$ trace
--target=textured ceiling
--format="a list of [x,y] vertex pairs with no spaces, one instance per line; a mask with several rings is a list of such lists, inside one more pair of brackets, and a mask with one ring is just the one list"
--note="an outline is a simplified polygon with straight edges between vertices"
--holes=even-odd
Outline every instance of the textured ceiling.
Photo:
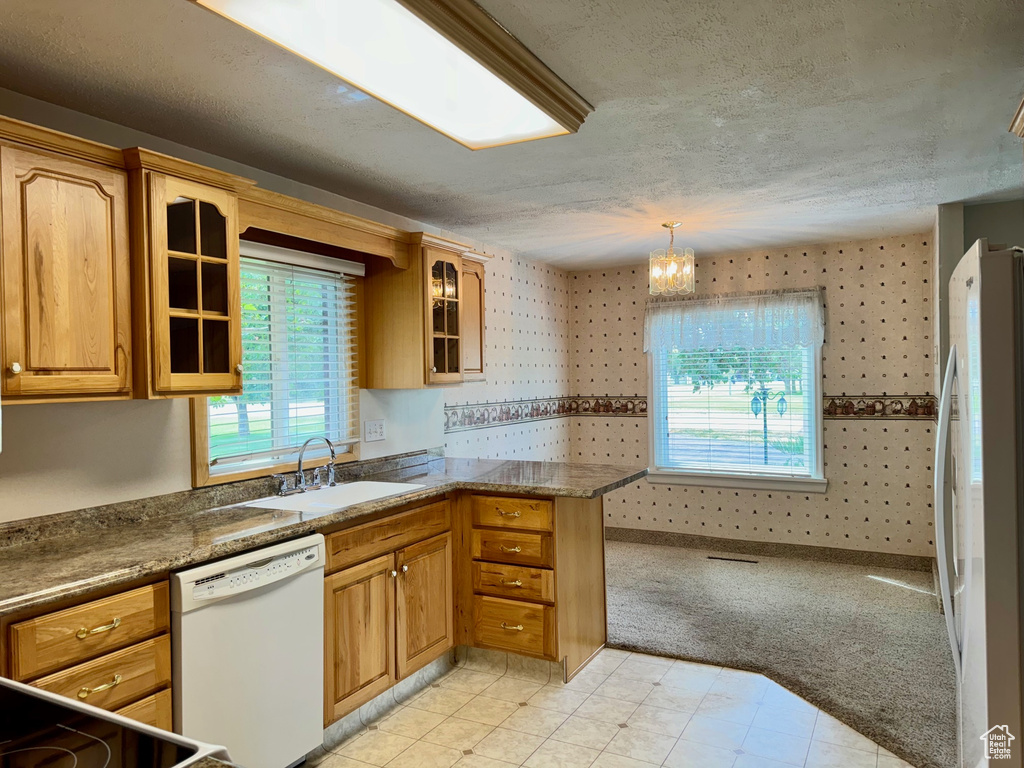
[[931,229],[935,204],[960,200],[1007,199],[1023,192],[1021,146],[1006,129],[1024,89],[1024,4],[1018,0],[845,0],[628,0],[484,0],[481,4],[597,108],[577,135],[473,153],[370,98],[347,91],[332,76],[185,0],[3,0],[0,4],[0,85],[304,182],[541,260],[571,268],[637,260],[667,241],[659,223],[673,217],[685,222],[676,239],[702,253],[751,247],[815,242]]

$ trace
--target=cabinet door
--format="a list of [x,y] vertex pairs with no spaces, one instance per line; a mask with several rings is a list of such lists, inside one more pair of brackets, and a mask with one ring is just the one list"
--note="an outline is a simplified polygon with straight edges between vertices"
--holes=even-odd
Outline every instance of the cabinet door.
[[158,174],[150,174],[149,205],[153,390],[162,394],[225,394],[242,392],[239,253],[236,197],[227,191]]
[[478,381],[484,379],[484,352],[485,348],[484,329],[485,317],[484,294],[484,264],[464,259],[462,263],[462,287],[463,297],[461,309],[462,347],[462,370],[464,381]]
[[424,251],[427,299],[426,342],[427,383],[432,384],[456,383],[463,381],[462,366],[461,312],[462,288],[461,259],[451,252],[426,246]]
[[328,576],[325,580],[325,725],[331,723],[387,690],[396,680],[394,665],[395,623],[394,599],[395,587],[394,554],[389,554]]
[[397,582],[397,655],[398,677],[403,678],[440,656],[454,645],[454,600],[452,566],[452,537],[450,531],[397,552],[398,575]]
[[115,169],[5,145],[0,150],[2,245],[3,325],[2,395],[45,398],[55,396],[129,396],[131,388],[130,361],[131,316],[126,173]]

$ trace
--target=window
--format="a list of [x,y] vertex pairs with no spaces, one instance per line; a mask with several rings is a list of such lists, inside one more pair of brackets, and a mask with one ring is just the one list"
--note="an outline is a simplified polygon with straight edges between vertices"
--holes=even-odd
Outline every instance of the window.
[[820,294],[817,290],[698,299],[652,300],[648,305],[645,327],[645,350],[649,356],[651,419],[651,478],[655,481],[687,481],[709,485],[824,490],[821,430],[820,356],[825,328]]
[[[360,265],[325,257],[316,257],[267,246],[243,243],[241,265],[243,395],[206,398],[205,420],[208,475],[216,482],[246,476],[256,476],[283,469],[282,463],[295,463],[300,446],[310,437],[328,436],[340,453],[354,459],[358,438],[358,386],[356,378],[354,280],[342,270],[361,270]],[[311,444],[305,456],[314,460],[328,455],[325,445]]]

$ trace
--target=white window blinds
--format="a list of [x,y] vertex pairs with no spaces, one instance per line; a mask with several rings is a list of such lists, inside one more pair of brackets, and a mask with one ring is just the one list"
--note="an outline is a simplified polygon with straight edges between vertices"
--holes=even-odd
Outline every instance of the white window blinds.
[[[209,444],[211,473],[237,471],[242,467],[270,465],[294,458],[301,444],[310,437],[327,436],[343,451],[358,441],[358,390],[355,360],[355,325],[352,278],[336,272],[246,257],[241,260],[243,395],[209,398]],[[325,449],[310,446],[309,456],[322,455]]]
[[789,478],[820,478],[822,474],[820,435],[820,351],[824,338],[824,314],[819,290],[649,302],[645,320],[645,349],[651,357],[652,470],[711,475],[763,476]]

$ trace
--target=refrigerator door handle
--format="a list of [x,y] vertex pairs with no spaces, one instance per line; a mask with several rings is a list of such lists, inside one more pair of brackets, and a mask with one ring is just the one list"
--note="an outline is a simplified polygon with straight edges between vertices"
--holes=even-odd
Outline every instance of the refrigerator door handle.
[[952,400],[952,390],[957,367],[956,361],[957,347],[952,345],[946,366],[939,406],[933,488],[934,493],[935,535],[940,593],[951,650],[958,680],[961,674],[961,659],[952,599],[951,578],[953,571],[953,554],[947,531],[951,529],[952,509],[947,509],[945,502],[946,457],[949,440]]

